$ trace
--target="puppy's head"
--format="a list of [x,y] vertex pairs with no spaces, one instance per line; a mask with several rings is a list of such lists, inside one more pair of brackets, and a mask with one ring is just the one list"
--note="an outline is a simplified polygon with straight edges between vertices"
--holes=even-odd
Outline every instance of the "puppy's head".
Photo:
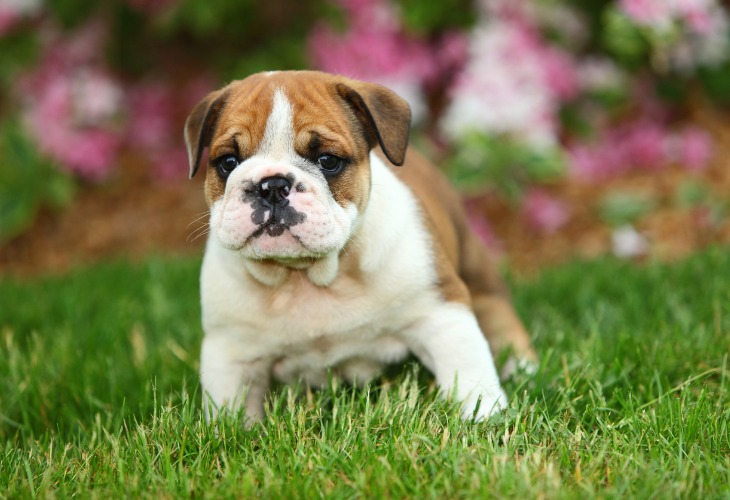
[[340,251],[351,236],[367,206],[370,189],[369,151],[379,145],[391,163],[398,165],[404,162],[410,123],[410,110],[404,100],[382,86],[317,72],[277,72],[256,74],[210,94],[193,109],[185,124],[185,136],[190,162],[190,177],[196,174],[204,149],[208,148],[205,194],[210,210],[211,231],[221,244],[248,259],[264,260],[287,265],[324,258]]

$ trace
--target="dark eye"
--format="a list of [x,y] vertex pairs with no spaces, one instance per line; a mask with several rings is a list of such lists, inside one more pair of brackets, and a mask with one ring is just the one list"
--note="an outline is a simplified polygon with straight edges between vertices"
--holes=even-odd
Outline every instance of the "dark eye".
[[317,158],[317,162],[325,175],[333,175],[339,173],[343,167],[345,163],[343,159],[333,155],[326,154]]
[[227,178],[231,173],[239,164],[238,159],[234,155],[228,154],[219,158],[215,161],[215,165],[220,175],[223,179]]

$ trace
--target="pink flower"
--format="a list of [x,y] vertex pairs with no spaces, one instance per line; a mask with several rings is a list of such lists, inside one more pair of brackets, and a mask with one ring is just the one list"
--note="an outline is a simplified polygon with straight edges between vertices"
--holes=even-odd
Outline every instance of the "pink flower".
[[595,144],[592,145],[581,144],[568,147],[568,162],[570,175],[589,181],[595,181],[603,179],[610,176],[616,170],[616,161],[610,151]]
[[676,16],[684,21],[696,33],[700,35],[708,35],[712,32],[714,24],[713,19],[718,13],[717,0],[672,0],[672,2]]
[[[79,113],[78,102],[74,99],[73,82],[61,75],[58,79],[50,81],[35,97],[34,101],[26,110],[26,123],[31,134],[35,139],[41,151],[58,162],[66,170],[94,180],[100,179],[116,165],[116,157],[121,141],[118,131],[107,123],[105,128],[88,123],[84,124],[83,116]],[[74,119],[78,114],[82,119]]]
[[74,119],[78,124],[91,125],[102,125],[114,120],[118,115],[123,106],[124,96],[121,86],[109,75],[102,71],[88,68],[80,68],[73,76],[72,86],[74,109]]
[[619,66],[613,60],[593,57],[588,57],[580,61],[577,71],[578,87],[586,92],[594,92],[598,91],[619,89],[626,84],[627,76]]
[[0,7],[0,36],[1,36],[10,31],[18,22],[21,18],[14,12]]
[[550,87],[557,99],[564,101],[575,98],[579,92],[578,75],[574,61],[566,53],[554,48],[545,47],[541,55],[546,84]]
[[620,125],[604,131],[593,143],[573,145],[568,148],[569,165],[571,173],[586,180],[598,181],[624,174],[638,168],[657,169],[668,163],[671,159],[670,154],[671,134],[661,123],[645,118],[637,121]]
[[[181,108],[190,109],[204,94],[195,88],[187,88],[183,90],[183,98],[179,100],[168,82],[157,81],[138,85],[129,89],[129,112],[126,142],[133,148],[143,154],[151,164],[150,174],[156,179],[166,179],[183,176],[186,171],[185,165],[187,164],[186,151],[181,139],[182,123],[176,112]],[[197,86],[200,82],[194,81],[190,86]],[[210,84],[207,88],[214,87]]]
[[619,8],[637,23],[647,25],[658,27],[668,27],[671,22],[673,11],[672,6],[672,2],[667,0],[619,0]]
[[443,80],[451,80],[453,76],[462,70],[468,59],[468,37],[460,31],[447,31],[437,40],[430,45],[433,52],[434,68],[433,74],[429,75],[429,79],[423,83],[427,85],[433,85],[446,83],[450,83]]
[[64,169],[90,179],[98,180],[114,167],[120,139],[116,131],[76,126],[73,121],[73,103],[72,83],[63,77],[50,82],[47,88],[37,95],[33,105],[26,110],[26,123],[41,152],[57,161]]
[[136,144],[138,148],[155,149],[160,145],[169,142],[174,125],[173,120],[175,108],[174,97],[164,84],[158,83],[139,85],[129,90],[129,106],[128,141],[132,144]]
[[[35,139],[41,152],[57,162],[64,169],[90,179],[98,180],[116,166],[117,155],[122,142],[121,123],[124,96],[120,84],[94,61],[102,32],[94,22],[72,38],[61,38],[58,33],[53,33],[46,41],[48,46],[38,67],[20,79],[17,87],[25,98],[24,111],[25,124],[31,136]],[[88,42],[94,44],[92,48],[87,47]]]
[[708,12],[700,10],[693,10],[685,13],[685,20],[692,29],[692,30],[701,35],[707,35],[711,33],[713,29],[713,22],[711,16]]
[[703,131],[693,127],[688,128],[678,134],[669,130],[663,122],[645,117],[630,123],[626,123],[604,131],[596,141],[588,144],[574,144],[567,148],[571,173],[590,181],[597,181],[624,174],[638,168],[655,170],[674,162],[678,162],[690,171],[697,171],[706,167],[712,156],[712,141],[709,135]]
[[166,143],[164,147],[148,150],[147,155],[152,167],[151,174],[154,180],[162,181],[166,180],[186,177],[188,173],[188,161],[187,152],[183,144],[179,143]]
[[[310,57],[314,66],[322,70],[364,80],[374,81],[393,88],[403,94],[414,109],[414,116],[418,115],[417,110],[424,109],[423,86],[439,78],[441,57],[427,42],[406,36],[401,30],[398,16],[390,4],[382,0],[341,0],[348,22],[348,30],[342,34],[323,23],[316,25],[308,41]],[[458,47],[453,39],[444,39],[451,44],[443,53],[443,60],[452,63],[452,58],[458,57]]]
[[103,65],[103,52],[100,48],[104,47],[109,28],[99,16],[92,19],[82,26],[71,32],[71,36],[67,36],[62,32],[50,31],[46,44],[47,58],[57,60],[60,64],[73,65],[83,65],[88,64]]
[[41,0],[3,0],[0,4],[0,37],[7,33],[26,18],[38,13],[42,9]]
[[326,71],[342,74],[356,78],[373,80],[379,77],[394,77],[406,74],[420,77],[432,73],[431,56],[423,45],[402,35],[396,14],[388,3],[381,1],[342,0],[341,3],[348,17],[348,30],[344,33],[338,33],[327,25],[319,24],[312,33],[309,43],[310,54],[316,66]]
[[70,134],[63,145],[54,150],[48,150],[47,152],[69,167],[71,171],[91,180],[100,180],[111,170],[116,167],[120,144],[120,137],[115,133],[107,130],[97,129],[92,129]]
[[527,222],[535,229],[541,232],[548,233],[554,232],[563,226],[569,220],[570,216],[569,210],[565,204],[543,191],[536,189],[532,189],[527,193],[523,202],[522,213]]
[[457,140],[467,134],[474,132],[490,134],[508,134],[533,147],[540,148],[551,147],[557,143],[557,114],[561,99],[572,97],[577,91],[577,80],[568,58],[559,52],[548,48],[535,29],[524,20],[514,21],[497,18],[481,22],[475,29],[470,40],[469,58],[463,71],[456,79],[450,90],[451,101],[441,120],[440,127],[447,139]]
[[628,165],[654,169],[659,167],[668,160],[665,154],[667,142],[668,132],[657,124],[648,122],[638,122],[618,131],[618,135],[617,140],[624,141],[622,146],[625,156],[624,160]]
[[730,25],[726,11],[718,0],[619,0],[619,9],[639,26],[645,28],[645,35],[650,44],[655,57],[660,57],[670,63],[675,68],[685,72],[699,65],[717,65],[728,59],[728,33]]
[[164,180],[184,176],[187,172],[187,155],[181,133],[185,117],[184,113],[190,109],[213,88],[219,85],[210,75],[204,74],[191,80],[180,88],[176,88],[177,82],[161,80],[136,84],[127,88],[128,112],[126,125],[125,146],[137,152],[150,163],[150,176],[156,180]]
[[699,171],[706,168],[713,154],[713,147],[711,138],[707,133],[696,128],[688,128],[679,136],[679,149],[678,160],[687,170],[694,171]]

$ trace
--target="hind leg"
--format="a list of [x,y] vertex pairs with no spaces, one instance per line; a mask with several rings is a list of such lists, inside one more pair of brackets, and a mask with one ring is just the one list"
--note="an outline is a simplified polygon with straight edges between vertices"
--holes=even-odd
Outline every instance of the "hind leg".
[[489,344],[492,354],[496,358],[505,350],[510,351],[510,358],[506,366],[502,367],[502,378],[508,377],[518,366],[534,367],[537,362],[537,356],[531,345],[530,337],[514,309],[511,303],[508,289],[485,247],[470,233],[464,239],[460,274],[469,291],[472,308],[477,318],[480,327]]
[[537,356],[531,345],[531,340],[521,321],[514,310],[508,299],[497,294],[481,294],[472,298],[472,306],[481,328],[489,344],[491,352],[496,359],[501,352],[506,350],[510,352],[510,357],[507,363],[503,368],[501,374],[503,378],[507,378],[519,367],[534,367],[537,362]]

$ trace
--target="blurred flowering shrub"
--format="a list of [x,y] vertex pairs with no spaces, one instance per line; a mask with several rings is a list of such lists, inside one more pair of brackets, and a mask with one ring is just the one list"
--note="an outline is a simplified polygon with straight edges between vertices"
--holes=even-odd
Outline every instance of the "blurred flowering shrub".
[[598,182],[639,169],[657,171],[670,164],[680,164],[692,172],[704,169],[712,155],[712,140],[706,132],[682,119],[690,101],[690,89],[721,101],[728,99],[730,86],[728,10],[719,0],[477,0],[469,7],[472,16],[447,16],[441,2],[338,0],[345,21],[317,27],[310,38],[310,51],[314,64],[323,69],[378,81],[399,89],[417,111],[416,118],[446,150],[451,177],[465,189],[495,187],[522,206],[522,211],[531,226],[548,232],[557,229],[569,219],[568,210],[537,187],[568,174],[589,182]]
[[397,7],[386,0],[341,0],[341,4],[347,26],[345,30],[337,30],[323,21],[317,24],[309,39],[310,54],[315,67],[328,72],[343,74],[353,78],[375,81],[391,88],[409,101],[416,123],[429,118],[428,101],[430,91],[444,86],[463,64],[466,57],[466,36],[452,26],[430,36],[406,32]]
[[608,48],[627,61],[640,62],[648,57],[655,69],[661,72],[675,70],[688,73],[703,65],[712,66],[726,61],[729,41],[727,11],[715,0],[619,0],[617,7],[607,12],[607,29],[604,37]]
[[[450,175],[462,188],[475,191],[491,185],[518,204],[531,227],[550,233],[568,221],[571,212],[540,187],[568,174],[593,183],[638,170],[659,171],[669,164],[680,164],[691,171],[703,170],[712,155],[713,144],[708,133],[684,120],[691,99],[699,95],[721,104],[730,100],[728,3],[717,0],[454,0],[446,3],[415,0],[266,0],[212,1],[199,0],[1,0],[0,11],[0,130],[14,130],[0,148],[15,147],[25,141],[35,146],[33,154],[4,154],[1,169],[35,169],[87,182],[99,182],[114,176],[115,170],[131,161],[148,166],[151,178],[163,182],[186,172],[181,130],[186,112],[204,93],[226,81],[260,70],[313,67],[382,83],[396,90],[412,104],[416,125],[445,158]],[[17,176],[4,176],[4,197],[25,191],[26,202],[10,205],[31,207],[54,198],[37,192],[7,187],[21,182]],[[33,214],[33,209],[16,211],[11,225],[0,210],[0,238],[23,226],[17,213]]]
[[[72,189],[52,189],[52,196],[41,187],[30,189],[30,179],[46,178],[53,171],[54,185],[70,186],[75,182],[100,182],[113,177],[118,168],[131,162],[147,167],[152,181],[162,182],[185,177],[187,159],[181,133],[186,113],[204,95],[226,80],[255,71],[307,66],[302,43],[310,26],[306,21],[319,1],[313,0],[288,8],[284,0],[274,0],[263,5],[253,0],[230,2],[209,2],[205,0],[111,0],[99,3],[93,0],[1,0],[0,5],[0,128],[6,140],[0,141],[2,200],[0,204],[0,241],[21,231],[42,204],[58,205],[69,200]],[[272,31],[286,33],[270,41]]]

